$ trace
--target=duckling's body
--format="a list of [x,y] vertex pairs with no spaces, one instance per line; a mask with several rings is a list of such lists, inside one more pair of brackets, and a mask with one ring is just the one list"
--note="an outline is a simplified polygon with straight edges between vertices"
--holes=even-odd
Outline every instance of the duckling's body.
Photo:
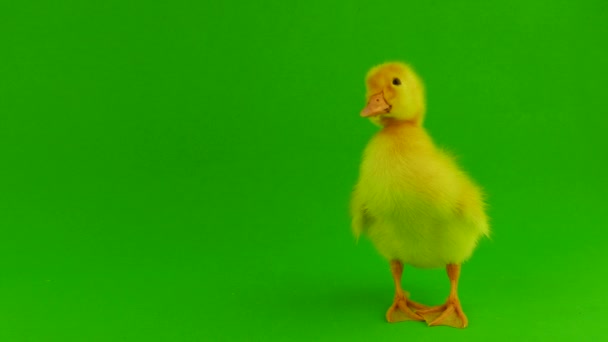
[[[383,127],[366,146],[360,170],[360,176],[351,200],[352,227],[356,236],[363,234],[369,237],[379,251],[390,263],[396,290],[395,299],[387,314],[388,322],[406,320],[425,320],[430,325],[446,325],[465,328],[468,324],[457,295],[457,286],[462,263],[470,257],[480,237],[488,234],[489,230],[481,193],[478,187],[459,169],[451,156],[436,147],[422,125],[425,113],[424,88],[418,76],[404,63],[387,63],[374,68],[367,75],[367,92],[368,104],[360,115]],[[412,301],[402,289],[400,282],[404,264],[422,268],[446,267],[451,286],[451,291],[446,304],[430,308]]]
[[363,231],[372,241],[381,254],[389,260],[399,260],[403,263],[422,268],[444,267],[451,263],[459,264],[469,258],[480,236],[487,233],[487,224],[482,209],[475,212],[475,208],[482,208],[482,203],[479,191],[455,165],[451,157],[436,148],[431,139],[422,127],[396,121],[382,129],[371,141],[365,151],[360,173],[360,179],[356,189],[357,195],[365,205],[369,225]]

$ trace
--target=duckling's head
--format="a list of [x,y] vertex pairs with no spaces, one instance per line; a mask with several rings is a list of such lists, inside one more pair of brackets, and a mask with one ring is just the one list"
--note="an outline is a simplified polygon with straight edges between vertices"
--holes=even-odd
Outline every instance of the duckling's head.
[[367,105],[361,113],[361,117],[366,117],[376,124],[381,125],[385,125],[395,121],[402,122],[409,122],[416,125],[421,125],[424,118],[425,110],[425,101],[424,88],[422,82],[412,69],[406,64],[398,62],[390,62],[373,67],[368,73],[366,80],[367,91],[366,93]]

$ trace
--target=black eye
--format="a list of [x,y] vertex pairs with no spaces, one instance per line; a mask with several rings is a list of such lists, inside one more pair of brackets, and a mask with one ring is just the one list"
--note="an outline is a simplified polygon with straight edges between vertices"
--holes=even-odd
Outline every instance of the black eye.
[[399,78],[395,78],[392,80],[392,84],[395,85],[401,85],[401,82]]

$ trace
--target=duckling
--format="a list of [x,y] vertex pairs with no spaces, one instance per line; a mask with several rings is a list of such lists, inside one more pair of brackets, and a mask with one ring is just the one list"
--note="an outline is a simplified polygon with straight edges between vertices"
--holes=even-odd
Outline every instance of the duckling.
[[[362,234],[369,238],[381,255],[389,261],[395,287],[394,301],[386,313],[386,319],[390,322],[410,320],[425,321],[429,326],[442,325],[464,328],[469,324],[461,306],[457,290],[462,263],[470,258],[480,238],[489,235],[489,226],[481,189],[459,168],[451,156],[437,147],[423,126],[426,108],[424,87],[419,77],[409,65],[399,62],[390,62],[372,68],[366,76],[367,104],[360,115],[381,127],[365,148],[359,172],[359,178],[351,198],[352,230],[357,239]],[[409,294],[402,289],[401,280],[404,264],[419,268],[446,268],[451,287],[450,293],[444,305],[429,307],[409,299]]]

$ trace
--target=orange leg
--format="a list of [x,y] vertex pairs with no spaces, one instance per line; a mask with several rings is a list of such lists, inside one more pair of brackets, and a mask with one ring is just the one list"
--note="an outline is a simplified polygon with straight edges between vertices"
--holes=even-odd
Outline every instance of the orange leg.
[[423,317],[416,313],[417,310],[425,309],[429,308],[408,299],[409,293],[403,291],[401,285],[401,281],[403,266],[401,262],[394,260],[390,263],[396,291],[394,301],[393,303],[386,313],[386,318],[388,322],[397,322],[411,320],[424,321]]
[[458,280],[460,275],[460,265],[450,264],[447,267],[447,273],[450,280],[451,288],[450,294],[445,304],[416,312],[423,317],[429,326],[444,325],[459,328],[465,328],[468,324],[467,318],[462,309],[458,298],[457,291]]

